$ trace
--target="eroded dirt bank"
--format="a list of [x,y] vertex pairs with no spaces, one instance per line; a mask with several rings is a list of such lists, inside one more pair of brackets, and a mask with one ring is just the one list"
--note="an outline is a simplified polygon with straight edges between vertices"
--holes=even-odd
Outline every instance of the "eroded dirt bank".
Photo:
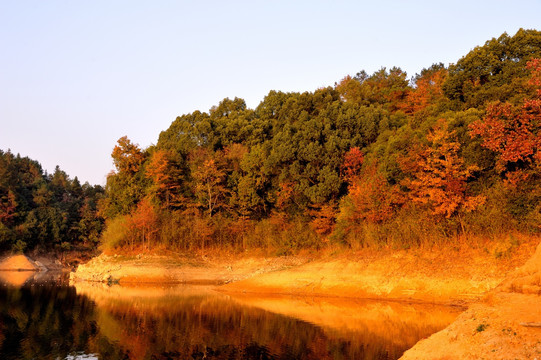
[[493,244],[476,248],[465,246],[434,247],[427,249],[394,250],[390,249],[364,249],[358,252],[324,253],[301,256],[277,257],[267,257],[260,255],[235,254],[205,255],[201,254],[161,256],[154,255],[122,256],[103,254],[80,266],[71,276],[72,280],[80,280],[117,283],[203,283],[226,284],[219,289],[226,292],[269,294],[285,294],[334,297],[375,298],[442,303],[467,303],[478,300],[501,283],[509,273],[526,262],[533,253],[538,242],[529,239],[510,249]]
[[502,283],[483,298],[481,302],[472,305],[449,326],[443,330],[418,343],[404,354],[403,359],[541,359],[541,243],[532,258],[527,261],[525,265],[510,273]]

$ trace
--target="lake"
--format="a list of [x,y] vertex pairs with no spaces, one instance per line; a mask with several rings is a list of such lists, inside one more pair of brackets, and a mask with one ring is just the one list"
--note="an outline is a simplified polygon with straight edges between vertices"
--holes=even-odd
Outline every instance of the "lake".
[[77,283],[72,287],[64,280],[50,277],[42,280],[31,279],[0,285],[0,359],[11,359],[208,359],[396,359],[419,340],[446,327],[462,310],[444,306],[330,298],[303,298],[287,296],[263,296],[221,293],[213,286],[172,285],[168,286],[126,286],[85,283]]

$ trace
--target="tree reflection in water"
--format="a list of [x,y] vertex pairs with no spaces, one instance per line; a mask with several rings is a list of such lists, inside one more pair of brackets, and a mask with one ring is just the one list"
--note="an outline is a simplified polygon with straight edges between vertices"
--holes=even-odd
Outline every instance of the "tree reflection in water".
[[[36,283],[20,287],[4,286],[0,287],[0,354],[3,359],[259,359],[396,359],[418,340],[446,326],[457,314],[455,310],[438,307],[423,311],[412,305],[369,303],[334,303],[329,300],[318,302],[287,298],[235,298],[217,293],[207,288],[182,286],[173,287],[133,288],[86,284],[78,284],[77,288],[53,283],[43,284]],[[376,324],[382,321],[388,323],[382,327]]]

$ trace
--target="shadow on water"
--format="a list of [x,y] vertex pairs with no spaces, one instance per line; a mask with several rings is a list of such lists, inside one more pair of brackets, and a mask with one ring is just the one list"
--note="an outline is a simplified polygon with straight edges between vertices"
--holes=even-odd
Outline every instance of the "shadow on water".
[[460,311],[452,308],[376,302],[280,297],[230,296],[218,293],[204,286],[140,287],[107,286],[100,284],[79,283],[75,286],[50,281],[26,283],[23,287],[0,285],[0,359],[270,359],[395,359],[421,338],[441,329],[454,320]]

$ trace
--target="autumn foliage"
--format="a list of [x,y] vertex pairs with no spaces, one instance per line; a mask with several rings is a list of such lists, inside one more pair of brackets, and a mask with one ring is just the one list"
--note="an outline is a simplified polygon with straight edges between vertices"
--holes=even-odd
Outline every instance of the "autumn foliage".
[[462,211],[473,211],[485,201],[483,195],[471,196],[466,194],[467,182],[479,168],[475,165],[466,166],[463,159],[459,156],[460,145],[454,138],[454,133],[448,130],[446,120],[440,120],[427,136],[429,145],[412,153],[413,158],[403,161],[404,172],[411,175],[402,182],[405,187],[409,189],[408,196],[411,201],[426,205],[434,215],[442,215],[448,218]]
[[[530,83],[535,89],[535,95],[526,99],[520,104],[502,103],[500,102],[488,105],[485,118],[476,122],[471,125],[471,136],[480,136],[483,140],[483,146],[497,153],[497,167],[499,171],[508,173],[509,179],[525,179],[527,172],[532,171],[538,172],[541,161],[541,65],[540,59],[534,59],[527,66],[532,72]],[[516,174],[521,172],[523,176]]]
[[[381,69],[370,75],[364,71],[345,77],[334,86],[303,93],[270,92],[255,109],[249,109],[243,99],[225,99],[207,113],[198,111],[180,116],[160,136],[157,144],[144,150],[124,136],[111,153],[116,169],[108,178],[106,198],[101,203],[101,210],[112,228],[118,228],[124,244],[137,243],[147,249],[154,243],[177,249],[208,248],[214,246],[244,249],[251,247],[282,248],[281,253],[307,246],[318,248],[328,243],[364,244],[363,236],[378,242],[397,241],[421,243],[435,236],[450,238],[472,234],[482,235],[496,223],[502,231],[532,231],[541,217],[541,151],[541,45],[541,33],[534,30],[521,30],[514,36],[503,35],[475,49],[452,65],[434,64],[408,80],[407,74],[399,68]],[[1,221],[9,224],[13,206],[7,191],[0,197]]]

